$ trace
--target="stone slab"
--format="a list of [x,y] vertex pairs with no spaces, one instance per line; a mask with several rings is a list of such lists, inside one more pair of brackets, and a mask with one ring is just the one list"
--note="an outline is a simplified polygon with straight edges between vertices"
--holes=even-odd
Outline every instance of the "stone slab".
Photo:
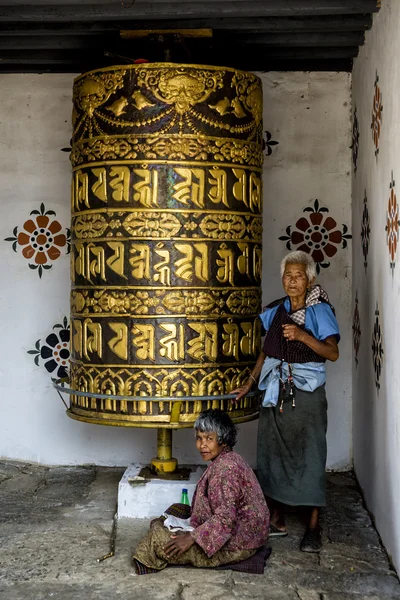
[[180,502],[182,489],[187,489],[190,503],[198,481],[206,468],[199,466],[191,470],[189,481],[176,480],[178,481],[157,479],[146,481],[139,481],[135,483],[130,483],[130,481],[139,475],[143,465],[130,465],[124,473],[118,487],[118,519],[125,518],[153,518],[162,515],[167,507],[176,502]]

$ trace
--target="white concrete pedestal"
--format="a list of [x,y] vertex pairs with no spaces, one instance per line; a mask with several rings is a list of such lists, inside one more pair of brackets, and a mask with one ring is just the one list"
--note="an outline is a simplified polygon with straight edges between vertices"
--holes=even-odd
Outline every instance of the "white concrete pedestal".
[[180,502],[182,489],[185,488],[188,490],[189,501],[191,502],[196,485],[204,471],[206,467],[198,466],[193,466],[189,480],[162,480],[136,481],[132,483],[129,481],[138,476],[143,465],[131,465],[127,467],[119,484],[118,493],[118,518],[150,518],[159,517],[173,503]]

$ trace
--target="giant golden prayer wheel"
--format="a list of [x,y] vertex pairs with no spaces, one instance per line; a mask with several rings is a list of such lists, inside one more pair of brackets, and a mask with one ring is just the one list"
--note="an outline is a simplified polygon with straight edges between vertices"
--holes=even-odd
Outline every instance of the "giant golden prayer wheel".
[[247,378],[260,349],[260,329],[258,317],[260,307],[261,251],[262,84],[255,75],[221,67],[156,63],[105,68],[85,73],[74,81],[74,94],[72,155],[73,179],[72,187],[71,312],[72,347],[70,416],[78,420],[109,425],[167,428],[191,427],[200,411],[213,406],[226,409],[237,423],[258,417],[258,395],[245,397],[236,405],[224,397]]

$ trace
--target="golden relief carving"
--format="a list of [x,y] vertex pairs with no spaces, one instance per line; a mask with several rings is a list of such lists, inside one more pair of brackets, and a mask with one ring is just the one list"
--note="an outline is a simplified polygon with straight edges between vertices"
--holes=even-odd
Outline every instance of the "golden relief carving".
[[171,196],[180,203],[187,206],[191,203],[191,204],[201,208],[204,208],[204,195],[205,173],[203,169],[175,168],[174,171],[184,180],[177,183],[173,186],[174,194]]
[[212,320],[203,319],[199,322],[195,316],[187,319],[185,323],[177,321],[167,321],[160,319],[128,319],[120,318],[116,321],[102,319],[97,321],[89,317],[81,319],[74,317],[72,321],[72,340],[73,360],[87,364],[99,363],[104,364],[128,361],[131,367],[150,362],[157,364],[162,359],[191,363],[203,363],[224,362],[233,356],[237,362],[242,357],[255,359],[260,339],[260,331],[256,321],[239,321],[232,318]]
[[137,237],[172,237],[177,235],[181,229],[182,225],[177,216],[170,213],[155,212],[138,212],[130,213],[124,220],[122,224],[123,228],[131,235]]
[[160,354],[163,358],[167,358],[172,361],[183,361],[185,357],[185,332],[183,324],[176,325],[172,323],[165,323],[160,325],[161,328],[169,334],[159,339],[160,347]]
[[223,87],[223,80],[225,73],[222,71],[208,71],[195,68],[181,67],[173,69],[169,68],[151,69],[151,70],[144,68],[139,70],[137,82],[139,86],[142,86],[151,91],[154,96],[162,102],[174,106],[177,113],[181,115],[188,111],[191,107],[207,100],[212,92]]
[[219,162],[229,162],[261,168],[263,161],[263,155],[259,145],[250,141],[215,139],[197,139],[193,137],[183,138],[172,133],[170,136],[122,136],[116,139],[105,136],[75,143],[71,153],[71,161],[73,166],[104,160],[116,160],[120,159],[131,160],[194,160],[202,162],[208,160]]
[[[129,240],[115,241],[108,237],[91,241],[72,241],[72,258],[71,274],[72,280],[79,285],[102,285],[110,277],[120,285],[153,285],[170,286],[172,281],[174,286],[188,284],[199,285],[208,284],[229,286],[240,285],[258,285],[261,277],[261,250],[258,245],[244,240],[240,241],[215,242],[190,240],[186,241],[183,237],[181,243],[174,240],[150,244],[146,241],[133,243]],[[115,278],[114,274],[118,275],[119,279]]]
[[108,341],[108,345],[114,354],[123,360],[128,360],[128,328],[126,324],[118,322],[114,323],[109,321],[108,326],[116,333],[115,337]]
[[[75,242],[71,260],[71,277],[72,281],[76,281],[76,276],[81,276],[91,283],[93,278],[99,278],[106,282],[106,267],[118,275],[126,279],[124,272],[124,262],[125,248],[122,242],[116,242],[110,241],[103,245],[95,244],[91,242],[85,245],[79,242]],[[106,259],[105,249],[107,249],[109,255]]]
[[155,104],[148,101],[146,97],[138,90],[137,90],[132,94],[133,104],[138,110],[143,110],[144,108],[151,107],[155,106]]
[[145,207],[158,206],[157,198],[158,194],[158,172],[155,170],[151,171],[146,168],[144,169],[138,169],[133,172],[142,180],[133,185],[134,194],[133,195],[133,200]]
[[109,225],[105,217],[99,213],[89,213],[77,217],[74,222],[73,228],[76,238],[81,239],[94,238],[103,236]]
[[204,236],[214,239],[218,239],[222,238],[227,239],[241,239],[247,232],[247,227],[244,218],[237,215],[227,214],[219,214],[215,215],[210,215],[205,217],[200,224],[200,229]]
[[177,290],[166,294],[162,301],[163,306],[172,313],[183,314],[199,314],[206,315],[223,309],[225,302],[217,293],[198,291],[192,291],[184,292],[180,290]]
[[154,264],[154,272],[153,279],[155,283],[166,286],[170,286],[171,282],[170,251],[166,249],[163,243],[156,244],[155,250],[155,254],[159,256],[161,260],[156,264]]
[[[176,201],[178,208],[205,209],[211,210],[229,208],[241,208],[240,212],[248,210],[254,213],[261,213],[261,181],[258,173],[252,169],[209,167],[200,168],[187,166],[182,168],[174,165],[158,165],[141,168],[113,165],[109,167],[85,169],[75,171],[71,202],[73,213],[107,207],[118,203],[122,210],[131,209],[139,204],[139,208],[159,210],[163,208],[163,196],[159,194],[159,178],[168,180],[170,188],[170,198]],[[237,201],[239,207],[233,200]]]
[[[178,395],[203,396],[214,394],[213,388],[215,381],[219,382],[220,389],[218,393],[225,394],[241,384],[247,379],[250,370],[247,365],[243,366],[225,368],[221,367],[212,372],[207,372],[207,369],[185,369],[181,368],[175,369],[172,373],[168,370],[162,368],[151,370],[141,367],[132,370],[106,367],[86,367],[72,362],[71,369],[72,380],[82,387],[74,387],[74,389],[96,393],[111,393],[116,395],[139,396],[143,394],[149,396],[160,396],[165,397]],[[215,373],[216,378],[212,379]]]
[[[74,141],[114,135],[122,128],[141,133],[144,127],[152,129],[160,134],[170,133],[182,136],[189,134],[204,134],[204,125],[210,129],[228,133],[230,137],[243,137],[260,142],[259,124],[261,119],[261,82],[256,76],[234,70],[206,68],[197,66],[154,64],[143,66],[128,66],[121,68],[97,70],[77,78],[75,82],[73,117],[74,123]],[[227,93],[222,100],[217,99],[221,88]],[[209,99],[216,97],[214,102],[205,103]],[[122,87],[124,94],[117,94]]]
[[186,316],[195,314],[220,316],[224,314],[256,316],[260,311],[260,292],[256,290],[211,290],[207,291],[197,290],[184,291],[180,290],[170,291],[166,290],[138,291],[84,289],[71,291],[71,312],[75,315],[95,314],[124,315],[166,315],[170,314]]
[[149,359],[153,361],[155,360],[155,329],[153,325],[145,324],[135,324],[132,331],[133,334],[132,343],[137,349],[136,352],[136,357],[140,360],[147,360]]
[[194,276],[198,279],[205,282],[209,280],[209,275],[208,246],[203,243],[196,243],[192,245],[175,243],[174,246],[179,253],[183,255],[183,258],[176,260],[175,263],[176,270],[175,272],[177,277],[187,281],[192,282]]
[[119,116],[126,113],[125,109],[128,104],[128,100],[123,95],[121,98],[115,101],[114,101],[112,105],[108,107],[105,109],[111,112],[116,116]]
[[262,236],[262,222],[261,217],[247,214],[243,216],[230,213],[216,213],[203,216],[203,213],[177,213],[157,211],[135,212],[111,211],[104,213],[92,212],[80,214],[73,218],[72,225],[73,240],[87,240],[91,238],[111,237],[158,238],[170,239],[177,236],[194,239],[201,237],[211,240],[248,240],[254,242],[261,242]]
[[144,244],[132,244],[129,251],[132,256],[129,259],[129,263],[132,267],[131,271],[132,277],[138,280],[144,279],[149,280],[150,278],[150,249],[148,245]]
[[[91,137],[94,131],[101,134],[102,132],[95,118],[96,109],[105,103],[117,90],[122,88],[124,84],[125,70],[89,74],[88,77],[79,78],[75,81],[74,90],[74,112],[73,116],[74,124],[74,136],[84,137],[87,132],[88,137]],[[83,114],[79,114],[78,109],[83,110]]]
[[262,116],[262,89],[256,76],[239,71],[234,74],[231,85],[236,88],[238,106],[241,103],[251,112],[257,125],[261,122]]

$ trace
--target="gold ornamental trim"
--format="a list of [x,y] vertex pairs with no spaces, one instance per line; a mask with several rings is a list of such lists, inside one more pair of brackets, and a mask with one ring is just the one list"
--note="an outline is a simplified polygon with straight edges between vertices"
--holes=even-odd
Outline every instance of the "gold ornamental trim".
[[160,319],[165,316],[176,317],[195,315],[199,318],[225,318],[229,316],[238,316],[257,317],[261,310],[259,290],[243,289],[220,289],[207,288],[203,290],[185,290],[174,288],[173,290],[148,288],[137,291],[130,291],[125,288],[114,290],[105,287],[100,289],[74,288],[71,293],[71,314],[75,316],[82,316],[95,315],[99,317],[106,316],[143,318],[152,315]]
[[90,361],[86,362],[75,358],[70,359],[71,364],[98,369],[129,369],[131,373],[137,375],[140,370],[144,370],[151,369],[151,370],[178,369],[183,372],[211,368],[215,368],[217,367],[221,369],[230,368],[242,371],[242,367],[246,367],[250,365],[254,365],[254,359],[246,361],[240,361],[240,369],[237,369],[238,361],[220,363],[215,361],[215,362],[186,363],[174,364],[158,364],[156,365],[144,363],[143,364],[137,363],[131,365],[115,363],[97,363]]
[[[258,215],[224,212],[206,213],[199,211],[193,213],[158,210],[140,210],[100,212],[94,209],[89,212],[81,212],[72,217],[72,228],[73,235],[71,243],[88,239],[96,239],[96,242],[105,241],[116,238],[120,241],[129,241],[135,238],[151,241],[180,241],[184,239],[199,241],[243,240],[252,244],[260,243],[262,239],[262,218]],[[187,219],[191,213],[192,219]]]
[[125,316],[135,316],[139,319],[143,316],[153,315],[161,318],[166,315],[174,317],[196,315],[200,318],[206,318],[212,315],[221,318],[232,315],[255,317],[260,313],[261,305],[258,291],[244,290],[229,290],[185,291],[176,289],[172,290],[142,290],[132,293],[123,289],[114,291],[107,289],[97,290],[79,289],[72,290],[71,299],[71,312],[75,315],[87,316],[87,314]]
[[95,163],[110,164],[114,161],[128,160],[127,164],[160,163],[171,164],[181,159],[196,164],[219,164],[223,166],[234,166],[239,164],[261,170],[263,162],[263,153],[258,144],[247,141],[235,140],[228,138],[218,138],[214,140],[211,136],[202,137],[189,135],[173,137],[174,136],[152,135],[143,136],[123,135],[117,136],[95,136],[89,139],[81,140],[74,145],[70,157],[73,168],[77,168]]
[[[93,412],[88,415],[85,411],[78,409],[75,406],[66,411],[67,415],[71,418],[78,421],[100,425],[111,426],[145,428],[162,428],[171,429],[192,428],[194,423],[197,418],[198,414],[194,415],[193,419],[189,420],[181,420],[177,423],[171,423],[163,421],[149,421],[142,417],[135,416],[128,420],[123,418],[119,419],[114,415],[105,418],[106,415]],[[249,414],[244,414],[241,416],[236,416],[229,412],[234,423],[238,424],[251,421],[257,419],[259,415],[259,410],[255,409]],[[235,411],[240,413],[241,411]]]
[[[230,67],[202,64],[191,65],[186,63],[173,63],[165,62],[159,63],[156,62],[152,63],[148,63],[144,66],[149,69],[172,68],[190,68],[207,70],[212,71],[222,71],[234,73],[242,73],[245,75],[251,75],[256,79],[262,81],[255,75],[251,74],[246,71],[243,71]],[[97,68],[84,73],[74,78],[74,83],[84,78],[89,75],[104,72],[118,70],[126,71],[130,69],[135,70],[143,68],[143,64],[134,64],[126,65],[128,64],[118,65],[119,64],[106,67]]]
[[[146,164],[146,166],[156,165],[170,165],[195,167],[198,166],[198,162],[194,160],[185,160],[171,159],[159,160],[155,159],[149,160],[131,159],[118,158],[114,159],[101,160],[80,164],[72,168],[72,172],[86,168],[90,168],[98,166],[119,165],[139,165]],[[202,166],[209,167],[214,167],[218,165],[219,167],[236,168],[239,164],[235,162],[217,162],[210,160],[202,160],[201,162]],[[258,173],[262,173],[262,167],[258,167],[253,165],[249,165],[243,164],[242,166],[244,169],[253,171]],[[194,135],[193,139],[197,139]]]

